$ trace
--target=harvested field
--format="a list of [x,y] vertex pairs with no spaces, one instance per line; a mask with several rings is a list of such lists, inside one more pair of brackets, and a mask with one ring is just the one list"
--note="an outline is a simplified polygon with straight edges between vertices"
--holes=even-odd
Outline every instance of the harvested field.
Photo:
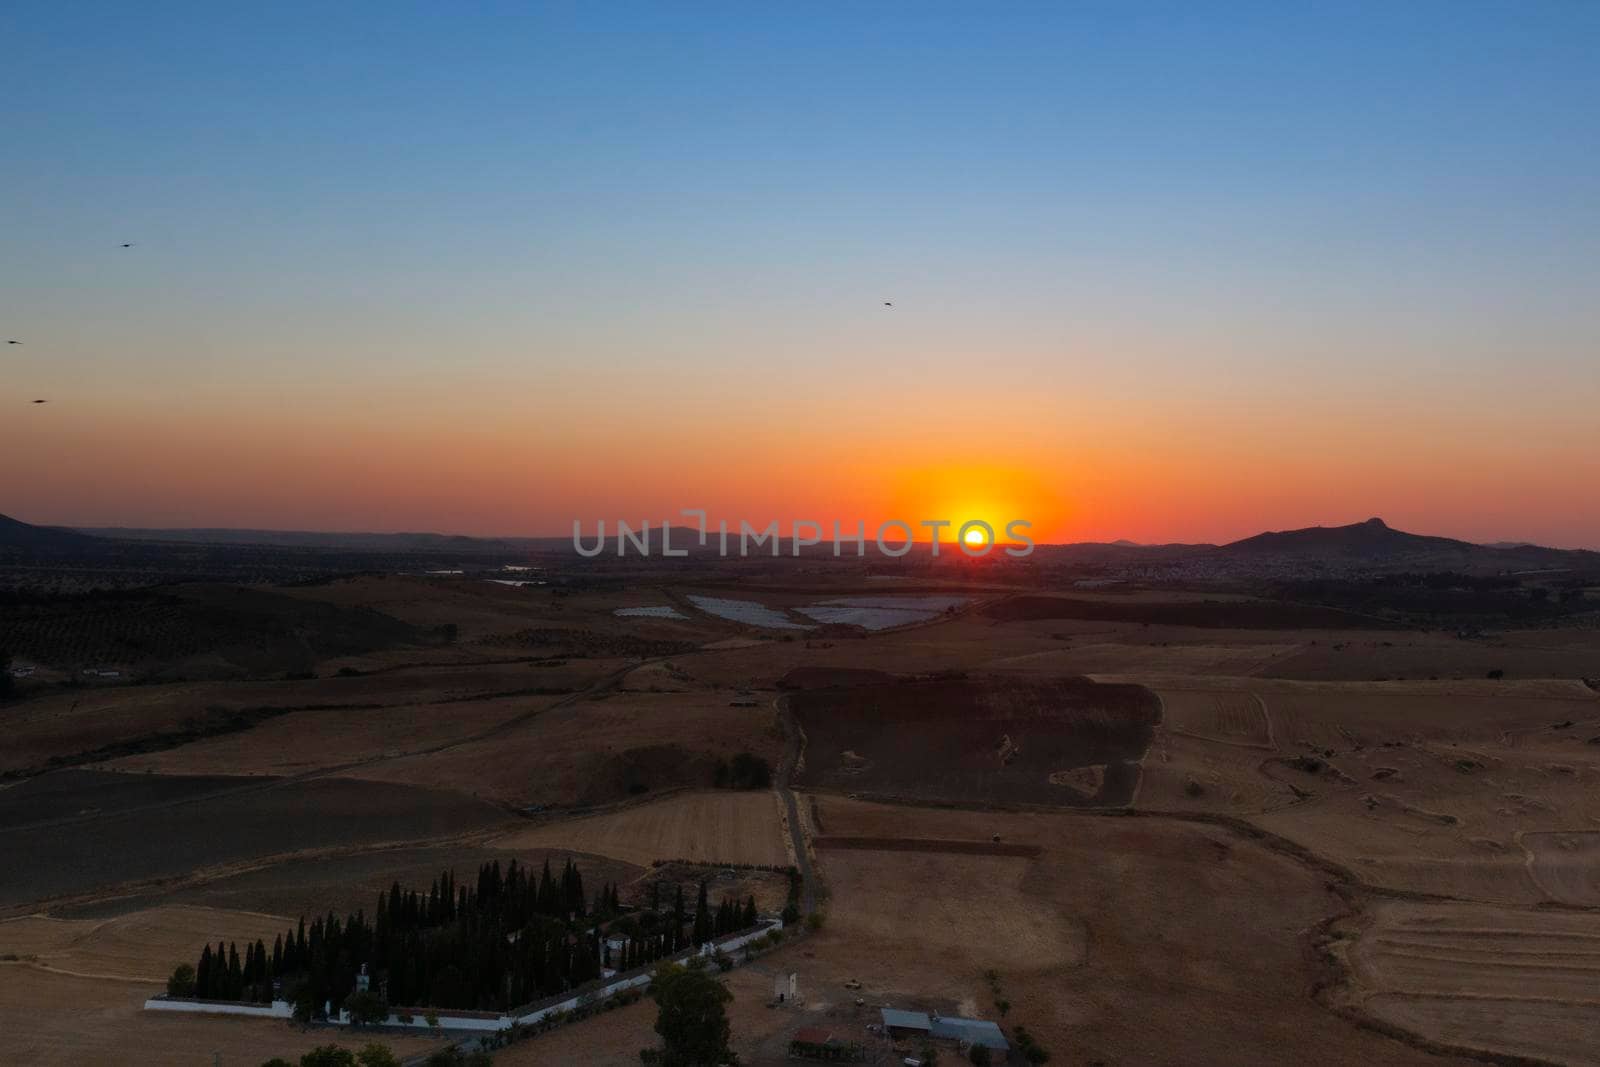
[[1427,1055],[1402,1042],[1357,1028],[1315,1003],[1310,994],[1316,975],[1304,941],[1309,928],[1346,908],[1322,873],[1218,827],[1162,819],[924,809],[819,796],[822,825],[842,836],[989,839],[1039,847],[1037,858],[846,850],[820,851],[818,861],[832,891],[825,928],[806,941],[798,969],[811,990],[834,988],[846,977],[861,980],[868,1003],[928,1003],[996,1017],[983,971],[995,968],[1012,1006],[1004,1026],[1025,1025],[1052,1053],[1052,1062],[1239,1064],[1440,1065],[1465,1061]]
[[1241,815],[1270,811],[1298,801],[1290,786],[1263,773],[1261,763],[1273,753],[1243,745],[1206,740],[1160,728],[1142,763],[1135,808],[1162,811],[1202,811]]
[[892,683],[895,679],[891,674],[883,671],[863,668],[803,666],[792,669],[776,681],[777,688],[787,690],[806,690]]
[[1551,899],[1562,903],[1583,906],[1600,906],[1600,830],[1531,832],[1521,835],[1520,842],[1528,854],[1532,879]]
[[1188,690],[1163,688],[1157,691],[1162,701],[1163,725],[1167,730],[1217,742],[1266,749],[1273,748],[1271,731],[1262,700],[1251,692],[1238,690]]
[[890,837],[831,836],[825,835],[811,839],[812,847],[818,851],[845,850],[940,853],[944,854],[1037,857],[1041,851],[1039,846],[988,841]]
[[178,962],[193,962],[205,944],[263,939],[268,945],[292,923],[291,919],[258,913],[178,905],[139,911],[108,920],[60,919],[34,915],[0,922],[0,953],[29,957],[41,967],[81,976],[163,983]]
[[[160,984],[93,979],[52,973],[24,964],[0,963],[0,1032],[5,1034],[7,1061],[44,1067],[170,1067],[175,1064],[209,1064],[215,1055],[224,1064],[254,1065],[274,1056],[294,1059],[316,1046],[333,1043],[356,1051],[371,1038],[321,1029],[302,1029],[285,1021],[165,1014],[142,1011],[143,1000],[160,990]],[[424,1054],[445,1044],[431,1037],[385,1034],[379,1039],[398,1055]]]
[[698,691],[679,693],[613,693],[575,701],[547,711],[494,737],[462,744],[432,754],[388,760],[351,769],[347,773],[364,779],[432,785],[444,783],[509,805],[555,807],[600,805],[681,787],[702,788],[712,785],[716,761],[747,750],[778,764],[783,736],[771,707],[730,707],[730,695]]
[[653,639],[629,634],[562,627],[534,627],[507,634],[496,634],[479,639],[479,645],[499,649],[516,649],[548,656],[572,658],[648,658],[694,651],[698,645],[689,641]]
[[1205,628],[1242,629],[1405,629],[1404,625],[1327,607],[1263,600],[1140,600],[1082,599],[1042,595],[1018,595],[980,608],[982,615],[1003,622],[1062,619]]
[[8,743],[0,752],[0,773],[15,773],[165,750],[211,737],[242,732],[288,714],[375,711],[391,707],[438,707],[440,720],[447,721],[453,704],[578,691],[624,663],[618,660],[570,663],[499,663],[472,667],[431,665],[392,669],[356,676],[277,681],[183,683],[61,691],[39,696],[7,709]]
[[1360,933],[1349,955],[1359,984],[1355,994],[1371,1014],[1440,1042],[1507,1054],[1550,1058],[1565,1063],[1600,1063],[1595,1038],[1596,986],[1600,979],[1600,914],[1576,914],[1456,904],[1383,901],[1375,906],[1373,925]]
[[[457,794],[417,787],[334,779],[288,782],[257,778],[227,793],[205,792],[172,804],[105,812],[76,821],[68,828],[46,821],[0,829],[0,852],[29,858],[27,864],[0,866],[0,906],[79,894],[124,883],[186,876],[201,868],[254,861],[265,856],[321,848],[455,836],[504,824],[507,816],[491,806]],[[0,791],[0,813],[14,802],[26,803],[33,814],[50,811],[69,818],[104,797],[105,775],[89,775],[80,787],[51,788],[54,809],[41,808],[32,793],[40,782],[50,784],[51,775]]]
[[109,770],[166,774],[288,775],[424,750],[479,733],[520,715],[535,713],[561,699],[557,696],[523,696],[494,700],[472,700],[354,709],[335,709],[295,712],[277,716],[246,731],[237,731],[161,751],[125,757],[102,765]]
[[1157,674],[1170,672],[1189,676],[1243,676],[1263,671],[1278,658],[1295,650],[1295,645],[1261,643],[1238,645],[1203,642],[1172,644],[1135,640],[1111,641],[1099,640],[1074,641],[1053,648],[989,660],[982,665],[986,671],[1043,675],[1079,674],[1096,676]]
[[[1083,679],[1040,681],[1010,678],[1002,680],[934,680],[802,692],[789,698],[807,739],[802,770],[795,780],[801,785],[909,798],[1014,801],[1071,806],[1127,804],[1131,799],[1141,759],[1158,716],[1157,701],[1147,690],[1132,686],[1101,686]],[[1106,766],[1102,788],[1092,797],[1050,781],[1057,772],[1099,764]]]
[[794,861],[785,845],[786,836],[781,821],[781,805],[775,793],[764,790],[706,792],[685,794],[600,815],[551,822],[494,840],[499,848],[582,849],[645,867],[657,860],[684,859],[699,862],[786,866]]

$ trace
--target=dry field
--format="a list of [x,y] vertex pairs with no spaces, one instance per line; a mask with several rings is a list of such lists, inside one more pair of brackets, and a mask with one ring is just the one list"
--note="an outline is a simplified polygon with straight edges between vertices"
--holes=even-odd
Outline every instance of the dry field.
[[580,660],[551,666],[517,662],[474,666],[415,666],[354,677],[326,677],[304,680],[182,683],[67,690],[40,696],[7,711],[8,741],[0,753],[0,772],[40,766],[62,757],[111,759],[144,748],[169,748],[210,732],[239,731],[241,715],[259,724],[280,715],[330,711],[372,711],[380,708],[434,706],[445,716],[455,704],[518,695],[536,697],[541,692],[576,692],[623,665],[625,660]]
[[[24,964],[0,963],[0,1034],[4,1034],[7,1062],[54,1067],[208,1067],[215,1062],[251,1067],[275,1056],[297,1060],[305,1051],[328,1042],[357,1050],[367,1039],[323,1029],[303,1030],[285,1021],[156,1014],[142,1011],[143,1000],[160,990],[160,984],[82,978],[48,972]],[[385,1035],[381,1040],[398,1055],[426,1054],[444,1043],[427,1037]]]
[[[709,792],[713,763],[747,749],[778,765],[785,741],[774,701],[789,700],[808,740],[796,782],[819,790],[813,836],[857,846],[815,848],[827,919],[822,931],[730,976],[735,1047],[748,1063],[781,1063],[787,1035],[809,1023],[860,1037],[877,1004],[996,1016],[983,971],[998,970],[1012,1013],[1065,1063],[1453,1063],[1330,1012],[1316,993],[1431,1040],[1566,1062],[1595,1062],[1598,957],[1588,930],[1600,908],[1600,741],[1600,694],[1572,679],[1600,674],[1600,636],[1535,630],[1464,639],[1449,633],[1363,629],[1323,609],[1283,612],[1247,598],[1159,593],[1071,594],[1068,605],[1007,602],[901,631],[765,634],[688,609],[684,620],[615,616],[615,608],[682,604],[682,591],[650,585],[556,592],[473,580],[366,578],[285,591],[292,598],[381,611],[415,628],[458,627],[453,644],[380,648],[316,663],[321,678],[109,687],[54,692],[10,708],[2,771],[96,752],[99,765],[145,774],[51,774],[0,789],[0,846],[29,863],[0,872],[0,900],[21,916],[54,897],[57,911],[0,923],[0,951],[39,959],[0,970],[0,1014],[9,1056],[40,1063],[129,1062],[125,1048],[160,1063],[256,1062],[327,1040],[277,1023],[150,1017],[135,1010],[150,986],[207,940],[271,937],[297,913],[365,906],[392,879],[409,885],[492,858],[578,860],[587,884],[690,880],[707,869],[650,867],[660,859],[789,864],[783,809],[773,792]],[[644,1003],[501,1053],[499,1063],[633,1063],[654,1039],[652,1007]],[[856,579],[865,588],[741,584],[708,592],[788,608],[837,596],[924,588]],[[973,805],[1133,807],[1139,815],[926,809],[849,800],[850,792]],[[774,973],[794,969],[807,995],[803,1008],[764,1008]],[[785,888],[741,873],[712,891],[749,888],[772,907]],[[1323,930],[1335,931],[1348,974],[1318,956]],[[1402,903],[1363,887],[1448,898]],[[518,821],[506,809],[534,806],[541,822]]]
[[496,700],[466,700],[441,703],[294,712],[267,720],[246,731],[237,731],[171,749],[120,758],[101,765],[108,770],[170,774],[289,775],[425,751],[468,738],[517,717],[536,714],[563,698],[556,696],[521,696]]
[[1571,1063],[1600,1064],[1600,1021],[1600,913],[1566,913],[1460,904],[1383,901],[1375,905],[1372,924],[1361,932],[1348,952],[1358,983],[1353,995],[1372,1015],[1444,1043]]
[[714,761],[747,750],[778,764],[783,738],[771,706],[733,707],[728,693],[695,692],[679,694],[610,693],[565,703],[489,739],[464,743],[427,755],[388,760],[351,769],[348,774],[374,780],[447,785],[495,801],[518,806],[537,804],[552,807],[601,804],[678,787],[704,787],[712,783]]
[[1530,875],[1539,888],[1552,900],[1565,904],[1588,907],[1600,907],[1600,831],[1592,830],[1531,832],[1520,835],[1520,842],[1528,854]]
[[[1123,804],[1130,800],[1137,776],[1136,761],[1142,757],[1158,717],[1158,702],[1150,692],[1137,686],[1095,684],[1081,680],[1040,681],[1010,678],[934,680],[804,691],[788,698],[806,737],[803,767],[795,780],[803,786],[898,797],[976,802],[1022,801],[1067,806]],[[1062,775],[1080,768],[1097,768],[1092,781],[1078,782]]]
[[84,977],[163,983],[177,963],[194,961],[203,945],[226,941],[242,944],[260,938],[269,944],[293,922],[281,916],[179,905],[146,910],[106,920],[58,919],[37,914],[0,922],[0,955],[13,954],[28,958],[42,968]]
[[[196,780],[77,771],[45,776],[0,791],[0,855],[26,857],[26,862],[0,864],[0,907],[25,907],[50,898],[59,904],[87,897],[177,888],[201,873],[219,876],[293,854],[462,837],[504,829],[510,820],[502,811],[455,792],[337,778],[297,781],[228,778],[220,791],[217,779],[198,779],[198,785],[161,800],[159,785],[188,785]],[[142,799],[101,809],[113,796],[127,802],[131,791]]]
[[1220,743],[1269,750],[1274,748],[1271,727],[1262,700],[1256,693],[1234,689],[1163,689],[1158,691],[1162,706],[1162,725],[1168,731]]
[[507,850],[535,848],[583,850],[646,867],[656,860],[683,859],[698,862],[784,866],[793,862],[785,841],[781,802],[773,792],[763,790],[743,792],[726,791],[689,793],[646,804],[632,805],[608,814],[556,821],[511,834],[492,843]]
[[984,662],[984,670],[1040,675],[1172,673],[1201,676],[1233,676],[1254,674],[1278,658],[1296,650],[1299,646],[1284,644],[1223,645],[1215,643],[1214,638],[1194,643],[1143,643],[1136,640],[1108,641],[1100,635],[1057,642],[1053,648]]
[[820,854],[831,890],[827,924],[793,965],[812,989],[836,989],[845,978],[859,979],[869,1004],[915,1005],[996,1015],[982,972],[994,967],[1013,1006],[1006,1022],[1027,1025],[1061,1062],[1228,1064],[1446,1064],[1456,1060],[1428,1056],[1340,1019],[1312,1001],[1307,939],[1314,925],[1345,907],[1326,885],[1326,875],[1219,828],[1164,819],[927,810],[819,797],[820,820],[827,834],[988,839],[1041,847],[1039,859],[848,850]]

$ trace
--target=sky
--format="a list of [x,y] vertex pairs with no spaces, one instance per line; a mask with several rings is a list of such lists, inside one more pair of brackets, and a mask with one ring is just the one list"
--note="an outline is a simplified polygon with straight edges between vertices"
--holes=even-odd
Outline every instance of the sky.
[[1600,547],[1600,5],[1580,3],[1076,4],[101,4],[10,1],[0,14],[8,61],[0,69],[0,336],[0,418],[0,512],[34,523],[566,535],[574,521],[663,519],[695,507],[735,520],[1028,519],[1037,540],[1223,541],[1260,531],[1382,518],[1419,533]]

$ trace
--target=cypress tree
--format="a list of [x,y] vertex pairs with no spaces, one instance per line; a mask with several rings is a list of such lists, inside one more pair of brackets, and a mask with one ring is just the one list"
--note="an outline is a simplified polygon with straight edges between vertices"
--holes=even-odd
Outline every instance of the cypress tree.
[[208,942],[204,947],[196,968],[196,997],[202,999],[212,999],[212,981],[213,957],[211,947]]
[[699,886],[693,929],[693,941],[696,946],[702,945],[711,939],[711,933],[707,886],[706,882],[702,881]]
[[235,943],[230,943],[227,992],[228,999],[236,1000],[241,998],[243,990],[243,976],[241,962]]

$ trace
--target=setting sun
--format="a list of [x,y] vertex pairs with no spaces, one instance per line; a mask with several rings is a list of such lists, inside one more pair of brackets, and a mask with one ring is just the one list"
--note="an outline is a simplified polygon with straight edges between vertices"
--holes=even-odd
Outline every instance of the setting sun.
[[964,542],[969,546],[978,547],[984,545],[987,540],[986,536],[982,530],[978,528],[972,528],[967,531],[963,538]]

